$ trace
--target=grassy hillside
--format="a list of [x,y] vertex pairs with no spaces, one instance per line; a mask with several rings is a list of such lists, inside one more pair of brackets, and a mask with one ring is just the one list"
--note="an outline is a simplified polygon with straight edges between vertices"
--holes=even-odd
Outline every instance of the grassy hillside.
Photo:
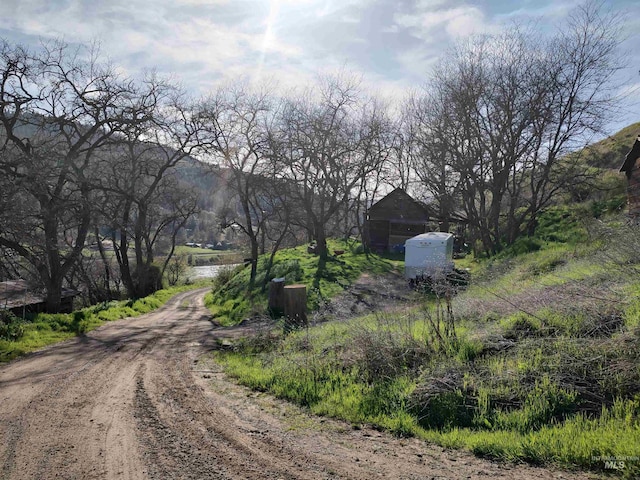
[[306,245],[277,252],[269,276],[265,279],[269,255],[261,255],[257,266],[258,270],[255,287],[252,291],[248,291],[250,268],[241,266],[232,271],[228,271],[219,276],[211,293],[205,297],[205,302],[218,322],[224,325],[230,325],[238,323],[248,316],[267,313],[267,282],[274,278],[285,278],[287,284],[297,283],[307,285],[308,311],[314,311],[324,302],[338,294],[355,281],[364,271],[379,274],[389,271],[394,267],[393,262],[375,255],[365,255],[359,245],[350,246],[343,242],[331,239],[328,244],[330,252],[341,251],[345,253],[330,256],[325,267],[318,271],[319,256],[307,253]]
[[640,122],[628,126],[613,135],[591,145],[585,149],[585,154],[589,165],[600,168],[619,170],[627,153],[631,150],[636,138],[640,135]]
[[640,275],[640,229],[625,226],[621,216],[586,223],[574,209],[558,207],[549,212],[540,236],[515,252],[477,264],[471,287],[449,299],[443,289],[439,297],[431,294],[412,308],[382,312],[346,321],[336,321],[285,336],[275,330],[239,342],[233,349],[216,352],[216,357],[239,382],[309,408],[312,413],[345,419],[355,425],[368,423],[402,436],[415,436],[453,448],[465,448],[485,457],[592,470],[604,470],[603,457],[629,458],[620,474],[633,479],[640,471]]

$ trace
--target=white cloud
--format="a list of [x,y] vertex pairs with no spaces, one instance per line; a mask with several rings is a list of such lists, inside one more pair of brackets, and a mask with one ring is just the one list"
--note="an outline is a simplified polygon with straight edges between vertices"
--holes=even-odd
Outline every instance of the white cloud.
[[407,14],[399,14],[395,16],[396,24],[407,29],[416,37],[430,42],[443,40],[441,35],[443,31],[452,39],[463,37],[474,34],[491,31],[493,27],[488,23],[483,12],[477,6],[463,5],[458,7],[443,9],[427,9]]
[[[205,92],[221,82],[244,76],[256,82],[270,79],[284,91],[310,84],[318,72],[347,67],[362,75],[370,90],[377,90],[387,96],[402,95],[408,86],[419,86],[426,78],[431,68],[453,42],[471,34],[497,31],[503,23],[540,14],[548,23],[561,16],[579,0],[520,0],[483,3],[473,0],[273,0],[0,0],[0,27],[2,36],[36,44],[39,36],[44,39],[62,37],[69,43],[99,41],[103,52],[123,71],[135,76],[144,69],[156,69],[161,76],[173,73],[195,95]],[[629,31],[637,39],[637,24]],[[636,64],[636,56],[631,58],[629,64]],[[628,16],[634,21],[639,15]]]
[[197,6],[203,6],[224,5],[229,4],[232,0],[174,0],[174,3],[178,5]]
[[441,7],[450,3],[448,0],[419,0],[416,4],[416,10],[423,11]]
[[516,20],[545,19],[545,21],[552,22],[565,18],[570,11],[585,1],[579,0],[566,0],[562,2],[553,1],[547,4],[534,2],[512,10],[498,16],[498,20]]
[[418,47],[407,49],[399,53],[396,58],[403,68],[407,75],[411,76],[419,84],[423,82],[428,73],[438,60],[443,51],[432,48],[427,48],[424,46],[418,46]]
[[474,34],[485,33],[491,30],[491,27],[487,24],[483,13],[475,7],[469,7],[452,12],[454,13],[449,19],[446,25],[446,32],[453,38],[459,38]]

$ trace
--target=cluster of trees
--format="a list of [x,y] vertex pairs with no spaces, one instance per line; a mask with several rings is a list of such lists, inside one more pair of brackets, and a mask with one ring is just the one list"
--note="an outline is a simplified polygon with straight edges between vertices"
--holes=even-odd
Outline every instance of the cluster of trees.
[[302,227],[317,244],[318,254],[325,257],[327,231],[348,233],[361,226],[362,213],[374,198],[394,187],[406,188],[433,206],[443,230],[448,231],[451,218],[465,222],[476,251],[493,255],[523,235],[533,235],[540,212],[557,198],[557,194],[587,181],[594,173],[579,156],[566,154],[586,145],[594,134],[600,134],[616,103],[615,87],[611,81],[619,66],[620,21],[615,17],[604,13],[594,3],[578,7],[556,35],[543,36],[518,25],[499,35],[478,37],[459,44],[435,69],[422,91],[411,94],[398,109],[363,94],[353,77],[329,77],[297,95],[278,98],[263,91],[257,93],[238,86],[219,92],[208,110],[222,131],[215,149],[224,165],[234,172],[235,188],[241,199],[243,218],[237,221],[251,241],[253,258],[257,256],[260,235],[269,229],[269,219],[277,213],[279,233],[292,226]]
[[[59,42],[44,45],[36,52],[2,41],[0,48],[0,242],[3,276],[24,275],[25,268],[46,290],[46,304],[49,311],[58,311],[63,284],[81,278],[94,296],[93,301],[111,293],[112,264],[103,247],[104,231],[111,238],[118,272],[129,296],[138,297],[156,289],[161,273],[154,265],[154,246],[160,234],[170,227],[174,233],[196,208],[190,192],[180,189],[170,171],[181,160],[202,146],[201,126],[194,108],[175,87],[152,76],[137,82],[119,75],[116,67],[100,62],[94,49],[73,49]],[[91,284],[82,253],[92,233],[101,254],[105,271],[103,289]]]
[[236,196],[239,208],[228,208],[222,213],[223,225],[236,225],[245,233],[249,241],[252,261],[251,288],[255,279],[257,254],[264,252],[265,238],[271,240],[272,256],[287,236],[299,236],[300,231],[316,243],[316,251],[323,262],[327,257],[327,235],[349,230],[359,216],[354,213],[362,203],[363,193],[380,185],[370,180],[383,172],[392,146],[393,123],[387,111],[373,99],[365,96],[352,77],[326,77],[316,85],[295,96],[279,98],[265,90],[253,91],[242,84],[222,89],[205,103],[205,113],[215,141],[210,147],[210,153],[230,173],[229,180]]
[[592,173],[578,156],[567,156],[601,130],[616,101],[612,77],[621,64],[617,56],[620,22],[615,16],[604,15],[591,3],[576,10],[561,33],[547,37],[516,27],[499,36],[475,38],[459,47],[436,68],[424,94],[412,96],[406,107],[403,134],[409,147],[405,159],[435,204],[442,218],[447,220],[455,210],[464,214],[472,233],[484,252],[491,254],[514,242],[522,234],[533,234],[540,211],[551,203],[560,189],[585,182]]
[[[109,263],[101,241],[106,231],[111,239],[120,277],[129,295],[136,298],[156,289],[175,247],[176,235],[198,208],[192,190],[184,189],[174,174],[176,164],[191,156],[202,158],[222,172],[234,198],[216,206],[220,227],[236,227],[247,236],[252,260],[251,286],[256,279],[256,259],[270,244],[272,256],[287,237],[314,239],[322,262],[327,259],[327,235],[361,233],[364,209],[391,187],[407,188],[434,205],[445,230],[451,217],[463,218],[480,249],[491,255],[536,228],[536,218],[561,187],[584,179],[579,165],[566,158],[589,133],[598,131],[614,103],[610,80],[618,65],[616,55],[619,38],[616,20],[589,5],[577,9],[559,34],[543,38],[517,26],[500,35],[476,38],[461,44],[441,63],[420,92],[412,93],[402,105],[389,105],[365,93],[353,75],[326,76],[305,90],[282,95],[241,82],[222,88],[199,101],[189,101],[177,88],[152,76],[138,82],[121,76],[114,67],[100,63],[93,51],[74,51],[61,44],[51,44],[34,53],[7,43],[0,44],[0,245],[5,273],[27,265],[46,288],[48,308],[56,310],[64,280],[83,273],[82,252],[90,235],[96,238],[105,270],[105,291],[109,291]],[[161,266],[156,266],[155,251],[160,238],[170,238],[171,251]]]

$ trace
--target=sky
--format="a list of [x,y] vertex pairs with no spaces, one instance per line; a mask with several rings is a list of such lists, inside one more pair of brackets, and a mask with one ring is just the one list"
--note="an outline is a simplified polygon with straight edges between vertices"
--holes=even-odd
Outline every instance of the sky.
[[[552,34],[579,0],[216,0],[0,0],[0,38],[25,45],[36,45],[43,40],[62,38],[70,44],[99,41],[103,54],[129,75],[136,76],[149,69],[171,76],[194,96],[205,95],[217,86],[243,77],[255,82],[268,81],[284,89],[303,88],[319,74],[346,70],[362,77],[364,85],[375,93],[389,98],[400,98],[409,90],[422,86],[434,65],[446,57],[447,49],[457,41],[474,34],[497,33],[515,22],[534,22],[543,36]],[[640,119],[640,0],[608,0],[603,5],[621,14],[624,38],[621,50],[626,66],[616,76],[619,92],[623,95],[622,112],[609,123],[609,134]]]

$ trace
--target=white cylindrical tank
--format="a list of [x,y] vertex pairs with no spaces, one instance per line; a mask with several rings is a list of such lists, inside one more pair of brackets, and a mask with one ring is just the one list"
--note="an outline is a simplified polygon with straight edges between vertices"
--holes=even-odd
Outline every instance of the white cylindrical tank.
[[410,279],[414,279],[422,277],[432,277],[448,273],[452,271],[454,267],[453,260],[453,246],[454,238],[452,234],[443,232],[428,232],[408,239],[405,243],[405,278]]

